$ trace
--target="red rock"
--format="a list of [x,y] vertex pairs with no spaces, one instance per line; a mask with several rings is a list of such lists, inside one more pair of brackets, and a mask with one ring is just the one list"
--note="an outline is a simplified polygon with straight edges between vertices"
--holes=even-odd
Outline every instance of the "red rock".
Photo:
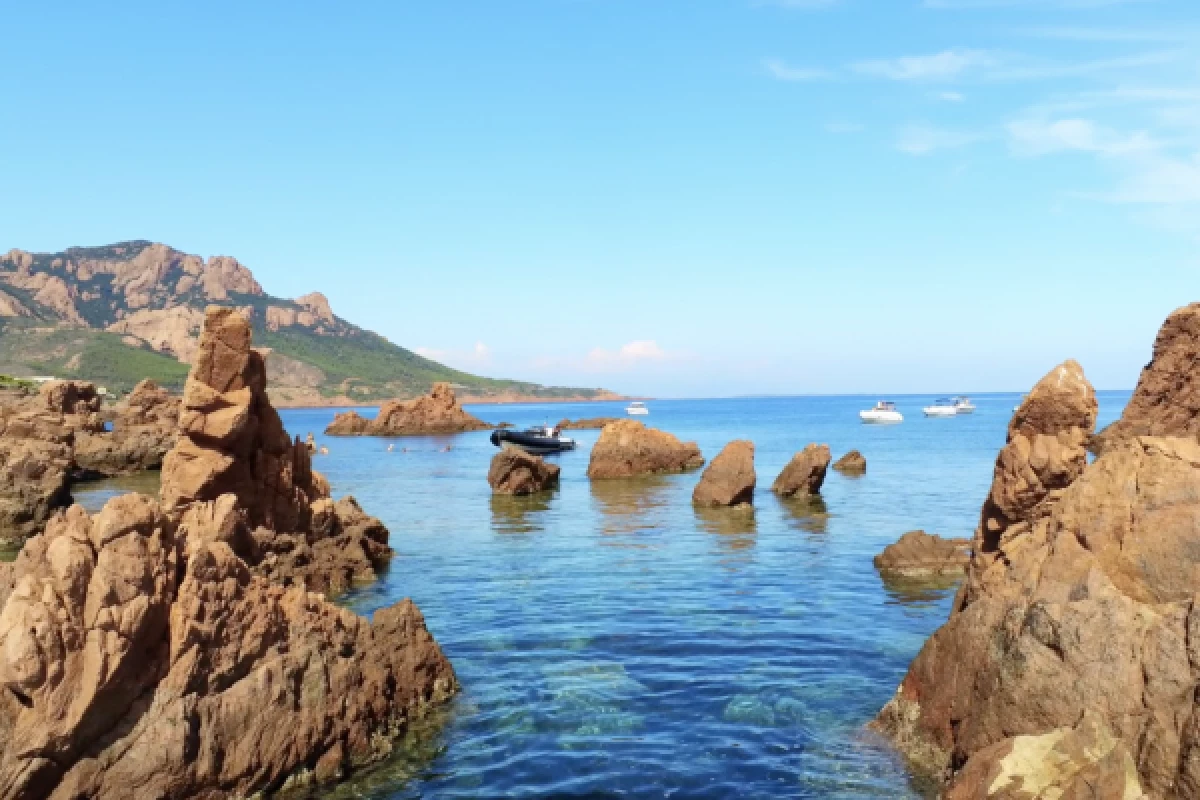
[[548,490],[558,485],[559,481],[560,469],[558,465],[548,463],[541,457],[527,453],[517,447],[506,447],[493,457],[488,474],[488,483],[496,494],[519,495],[526,495]]
[[602,429],[608,425],[622,420],[624,418],[614,417],[595,417],[576,420],[564,419],[558,423],[557,428],[561,430],[565,430]]
[[324,433],[328,435],[371,435],[382,436],[456,433],[487,429],[491,426],[463,410],[449,384],[440,382],[434,384],[429,395],[406,401],[390,401],[382,405],[374,420],[366,420],[353,411],[338,414]]
[[818,494],[823,484],[828,466],[831,460],[831,452],[827,445],[809,444],[788,463],[772,485],[772,491],[784,497],[791,497],[798,494],[809,496]]
[[752,503],[756,479],[753,460],[754,456],[754,443],[744,440],[736,440],[727,444],[704,471],[693,493],[693,504],[703,507],[734,506]]
[[125,400],[117,405],[111,431],[78,432],[75,437],[73,452],[76,465],[86,473],[107,476],[127,474],[139,471],[161,468],[165,455],[174,445],[180,411],[180,400],[147,378],[140,382]]
[[859,475],[866,472],[867,464],[865,457],[858,450],[851,450],[833,464],[833,469],[845,474],[854,475]]
[[703,466],[704,460],[697,445],[693,442],[684,443],[672,434],[648,427],[636,420],[622,419],[605,426],[592,450],[587,474],[590,479],[622,478],[635,475],[679,472]]
[[919,530],[906,532],[897,542],[887,546],[874,560],[875,567],[882,572],[895,574],[907,577],[921,577],[960,574],[964,573],[970,558],[971,541],[964,539],[947,539]]

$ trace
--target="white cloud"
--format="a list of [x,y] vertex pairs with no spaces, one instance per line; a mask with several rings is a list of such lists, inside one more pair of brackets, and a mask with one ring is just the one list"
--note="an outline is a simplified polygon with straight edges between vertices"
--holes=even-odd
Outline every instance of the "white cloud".
[[930,55],[861,61],[851,66],[854,71],[864,75],[898,81],[939,81],[952,80],[959,77],[969,70],[992,65],[998,62],[999,56],[990,51],[961,48],[955,48]]
[[422,347],[414,348],[414,352],[425,358],[454,367],[466,369],[483,367],[491,363],[491,349],[481,341],[477,341],[470,350],[459,350]]
[[1007,125],[1012,150],[1019,155],[1041,155],[1065,151],[1081,151],[1109,157],[1151,152],[1159,146],[1147,133],[1140,131],[1130,134],[1122,134],[1106,129],[1087,119],[1074,118],[1049,121],[1029,119],[1016,120]]
[[957,103],[962,103],[965,99],[965,95],[959,92],[953,91],[944,91],[936,94],[936,98],[946,102]]
[[824,80],[831,78],[833,74],[828,70],[820,68],[794,67],[779,59],[765,59],[762,63],[764,69],[773,77],[779,80],[793,82],[808,82]]
[[897,149],[908,154],[922,156],[941,150],[960,148],[984,138],[981,134],[940,128],[924,124],[912,124],[900,129],[896,144]]
[[602,365],[621,364],[628,365],[643,361],[656,361],[665,359],[668,355],[654,340],[636,340],[628,343],[619,348],[615,353],[600,347],[595,348],[588,353],[587,361],[594,365]]
[[665,350],[655,340],[634,340],[614,350],[597,346],[581,357],[576,356],[562,357],[543,357],[533,360],[533,366],[540,369],[553,369],[577,372],[618,372],[631,370],[654,364],[660,364],[681,359],[682,354]]

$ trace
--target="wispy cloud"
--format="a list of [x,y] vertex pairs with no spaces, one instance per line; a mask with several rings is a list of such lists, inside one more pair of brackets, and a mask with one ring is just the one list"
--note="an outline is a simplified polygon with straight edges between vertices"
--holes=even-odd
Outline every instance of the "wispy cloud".
[[627,371],[682,359],[682,354],[666,350],[654,340],[633,340],[614,350],[597,346],[581,356],[556,357],[542,357],[534,360],[533,366],[540,369],[552,369],[590,373]]
[[934,9],[957,10],[988,9],[1012,7],[1017,8],[1036,8],[1042,10],[1064,9],[1069,10],[1084,10],[1148,2],[1152,0],[924,0],[922,5],[926,8]]
[[751,5],[758,6],[773,6],[790,9],[810,10],[825,9],[840,4],[843,0],[755,0]]
[[793,82],[807,82],[827,80],[833,77],[833,73],[827,69],[791,66],[782,60],[773,58],[762,61],[763,68],[773,77],[779,80]]
[[996,64],[999,56],[989,51],[961,48],[955,48],[930,55],[904,57],[863,61],[851,65],[851,69],[859,74],[899,81],[942,81],[956,79],[969,70]]
[[417,354],[425,358],[455,367],[466,368],[477,368],[490,364],[492,355],[489,347],[481,341],[477,341],[473,347],[469,350],[442,349],[425,347],[418,347],[414,349]]
[[1140,131],[1129,134],[1122,134],[1105,128],[1088,119],[1073,118],[1048,121],[1024,119],[1011,122],[1007,127],[1011,147],[1015,153],[1026,156],[1068,151],[1079,151],[1110,157],[1153,152],[1160,146],[1148,133]]
[[1109,42],[1157,42],[1164,43],[1192,41],[1200,37],[1200,28],[1156,28],[1152,29],[1079,27],[1063,26],[1047,26],[1015,29],[1015,34],[1029,37],[1069,41],[1102,43]]
[[896,142],[897,149],[910,155],[923,156],[942,150],[960,148],[986,138],[982,133],[948,129],[925,124],[911,124],[900,129]]
[[945,102],[960,103],[965,100],[965,95],[956,91],[943,91],[935,94],[936,98]]

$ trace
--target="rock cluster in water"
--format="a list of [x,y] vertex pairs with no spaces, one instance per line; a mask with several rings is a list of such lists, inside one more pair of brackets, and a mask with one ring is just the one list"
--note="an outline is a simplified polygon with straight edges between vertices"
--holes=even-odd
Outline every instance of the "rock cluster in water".
[[865,473],[867,468],[867,463],[865,457],[857,450],[851,450],[844,455],[833,464],[832,468],[844,474],[853,475],[860,475]]
[[624,418],[614,417],[595,417],[576,420],[564,419],[559,422],[557,426],[558,430],[563,430],[602,429],[608,425],[622,420]]
[[808,445],[793,457],[773,483],[771,490],[782,497],[811,496],[818,494],[824,482],[828,466],[831,460],[831,451],[827,445],[814,443]]
[[680,472],[700,467],[705,463],[698,446],[693,442],[682,442],[672,434],[648,427],[636,420],[620,419],[604,427],[597,442],[592,448],[587,474],[590,479],[604,479],[630,477],[635,475]]
[[488,482],[495,493],[509,495],[527,495],[548,490],[558,485],[560,476],[560,466],[546,462],[542,457],[528,453],[516,447],[505,447],[492,458],[488,474]]
[[964,539],[948,539],[919,530],[904,533],[898,541],[887,546],[874,560],[874,566],[883,573],[912,578],[916,578],[963,574],[970,559],[971,541]]
[[[1200,536],[1200,447],[1188,415],[1160,414],[1153,436],[1136,435],[1147,406],[1134,403],[1115,429],[1131,433],[1110,439],[1090,466],[1085,451],[1098,414],[1094,392],[1077,364],[1068,361],[1043,377],[1014,415],[981,516],[965,581],[948,621],[926,642],[897,692],[875,721],[918,766],[947,778],[953,798],[1048,797],[1178,798],[1200,796],[1200,708],[1195,691],[1200,673],[1200,564],[1196,557]],[[1155,358],[1138,386],[1189,385],[1198,375],[1173,358]],[[1176,336],[1169,330],[1158,337],[1160,346]],[[1167,321],[1169,329],[1180,325],[1179,313]]]
[[706,468],[693,492],[693,504],[702,507],[740,506],[752,504],[756,480],[754,465],[754,444],[747,440],[735,440],[726,445]]
[[233,312],[211,308],[185,395],[180,435],[164,466],[162,503],[138,494],[115,498],[93,517],[77,505],[52,517],[44,532],[27,542],[15,564],[0,567],[0,797],[128,798],[245,797],[307,780],[328,781],[388,753],[392,739],[414,716],[455,689],[454,673],[410,600],[378,611],[370,622],[330,603],[311,586],[335,582],[329,572],[352,568],[363,539],[385,546],[387,531],[348,498],[333,504],[323,479],[309,467],[307,447],[288,439],[264,394],[262,358],[249,347],[249,325]]
[[360,435],[385,436],[431,434],[445,434],[487,429],[491,426],[462,409],[449,383],[439,382],[433,385],[430,394],[407,401],[392,400],[383,404],[375,418],[368,420],[354,411],[339,413],[325,431],[327,435],[345,436]]
[[113,415],[111,431],[82,431],[75,434],[74,455],[77,467],[87,473],[110,476],[160,468],[167,452],[174,446],[181,400],[147,378],[140,382],[128,396],[118,404]]

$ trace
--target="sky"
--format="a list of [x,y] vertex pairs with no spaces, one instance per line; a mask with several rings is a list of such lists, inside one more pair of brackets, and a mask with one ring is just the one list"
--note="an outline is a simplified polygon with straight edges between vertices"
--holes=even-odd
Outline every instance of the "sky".
[[189,253],[236,256],[276,296],[323,291],[339,315],[417,351],[474,373],[656,396],[1021,391],[1065,357],[1079,359],[1097,388],[1132,388],[1166,314],[1200,297],[1200,3],[1190,0],[400,0],[375,3],[7,3],[1,8],[0,247],[45,251],[131,239],[160,240]]

